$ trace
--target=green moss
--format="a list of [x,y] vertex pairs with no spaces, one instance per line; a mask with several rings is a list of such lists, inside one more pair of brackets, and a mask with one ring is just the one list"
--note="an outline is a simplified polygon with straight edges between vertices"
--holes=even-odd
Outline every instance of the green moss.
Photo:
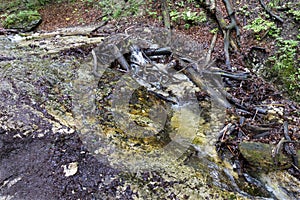
[[285,169],[290,167],[292,162],[291,158],[282,153],[280,149],[279,152],[276,156],[277,157],[273,158],[272,153],[276,147],[273,145],[256,142],[248,142],[244,141],[239,144],[239,149],[244,158],[248,161],[250,165],[257,167],[264,171],[270,171],[278,169]]
[[195,24],[205,22],[207,20],[206,17],[205,13],[203,12],[193,12],[189,9],[188,9],[183,12],[182,13],[182,17],[184,21],[189,22],[192,24],[195,23]]
[[274,56],[273,56],[269,58],[269,62],[271,65],[271,75],[273,76],[275,75],[277,80],[284,86],[284,90],[293,98],[297,101],[300,101],[300,68],[298,67],[299,61],[299,60],[294,59],[296,58],[298,43],[300,42],[293,40],[284,40],[283,38],[279,38],[278,37],[277,42],[278,49]]
[[280,0],[270,0],[269,4],[267,5],[274,8],[278,6],[279,6],[280,2]]
[[261,38],[261,34],[265,35],[266,34],[274,38],[279,37],[280,31],[279,27],[278,29],[274,22],[269,21],[264,19],[260,17],[259,17],[255,19],[251,22],[252,23],[245,26],[244,25],[244,29],[248,30],[252,30],[255,34],[257,39],[260,40]]
[[104,0],[99,2],[98,6],[99,5],[103,13],[103,16],[105,16],[102,20],[116,19],[124,17],[132,16],[136,16],[140,14],[142,6],[144,5],[144,2],[139,0],[129,0],[125,3],[124,1],[114,2],[110,0]]
[[199,7],[198,3],[194,0],[189,0],[187,1],[177,1],[171,2],[173,1],[169,1],[168,5],[170,8],[170,12],[169,13],[171,22],[176,25],[184,26],[184,28],[188,29],[193,26],[207,21],[207,17],[205,13],[206,12],[194,10],[193,8],[199,8]]
[[13,14],[7,16],[7,17],[3,23],[3,26],[6,28],[22,29],[26,29],[27,26],[31,26],[32,24],[41,20],[41,17],[37,10],[24,10],[17,13],[13,13]]
[[288,11],[288,14],[292,14],[294,16],[295,20],[300,21],[300,10],[296,10],[292,9]]

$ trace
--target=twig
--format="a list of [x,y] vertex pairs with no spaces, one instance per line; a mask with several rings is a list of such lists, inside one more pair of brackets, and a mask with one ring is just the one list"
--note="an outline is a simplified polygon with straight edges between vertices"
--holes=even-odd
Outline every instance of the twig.
[[225,63],[228,69],[231,69],[230,60],[229,50],[229,46],[230,42],[229,41],[230,29],[229,29],[225,31],[224,32],[224,47],[225,59]]
[[276,146],[272,152],[272,156],[274,160],[275,165],[277,166],[279,161],[279,154],[281,150],[283,144],[285,140],[285,138],[281,138],[281,139]]
[[218,140],[222,142],[224,142],[225,135],[226,135],[229,130],[230,134],[233,132],[236,127],[234,124],[230,123],[228,124],[224,127],[223,128],[219,133],[218,136]]
[[298,172],[299,174],[300,172],[300,170],[297,165],[296,167],[293,163],[292,165]]

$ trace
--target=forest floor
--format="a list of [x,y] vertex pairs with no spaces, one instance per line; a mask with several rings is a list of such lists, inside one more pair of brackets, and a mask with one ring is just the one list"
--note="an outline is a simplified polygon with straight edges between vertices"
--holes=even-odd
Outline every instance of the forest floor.
[[[251,30],[247,30],[243,28],[256,18],[267,14],[258,1],[233,1],[233,7],[238,21],[238,25],[241,29],[241,44],[238,50],[231,51],[231,61],[233,65],[242,66],[247,66],[249,54],[251,57],[255,50],[260,49],[257,53],[264,54],[259,56],[260,62],[265,63],[268,56],[273,56],[278,48],[272,32],[276,31],[273,26],[277,26],[282,31],[280,36],[286,39],[297,39],[297,33],[299,36],[299,23],[294,24],[294,18],[299,18],[298,13],[294,16],[285,11],[291,10],[291,6],[296,5],[297,1],[292,0],[285,4],[280,8],[280,15],[284,15],[287,20],[283,23],[278,22],[277,20],[271,19],[271,25],[267,24],[263,21]],[[84,25],[98,23],[105,17],[114,15],[114,13],[109,13],[108,9],[113,9],[109,12],[114,12],[114,7],[110,5],[103,10],[98,1],[78,0],[71,1],[58,1],[61,3],[52,3],[42,6],[38,10],[42,17],[42,21],[36,31],[52,31],[59,28],[79,26]],[[218,28],[214,17],[209,14],[206,21],[202,23],[196,23],[200,19],[193,15],[193,12],[201,12],[205,10],[201,7],[197,6],[197,3],[193,1],[182,3],[185,1],[174,1],[170,7],[171,23],[172,29],[191,36],[197,41],[209,47],[213,34],[213,30]],[[159,2],[150,3],[146,1],[143,7],[145,12],[135,18],[128,13],[125,14],[125,22],[121,25],[129,27],[132,23],[151,24],[157,26],[163,26],[163,21],[161,17],[161,6]],[[212,57],[217,60],[224,60],[223,37],[222,32],[219,30],[216,43]],[[217,5],[227,23],[230,21],[224,5],[221,1],[217,1]],[[118,20],[113,17],[107,22],[118,26]],[[190,10],[191,17],[183,16],[190,14],[183,10]],[[0,8],[0,14],[4,14],[6,10]],[[295,60],[300,60],[299,54],[297,54]],[[5,15],[0,15],[1,19],[5,19]],[[255,28],[259,29],[259,32],[253,31]],[[273,1],[266,1],[267,4]],[[3,28],[0,22],[0,29]],[[102,1],[108,3],[109,1]]]
[[[291,1],[279,4],[270,9],[272,13],[282,17],[285,22],[281,22],[273,18],[263,17],[269,15],[262,7],[258,1],[232,1],[233,6],[240,31],[240,46],[236,49],[229,48],[232,67],[238,68],[242,66],[259,73],[272,82],[277,84],[282,92],[299,101],[300,96],[298,83],[300,79],[296,66],[300,64],[299,43],[295,47],[295,42],[299,41],[300,35],[299,31],[300,27],[299,23],[300,15],[299,8],[294,10],[292,9],[298,6],[297,1],[291,0]],[[36,31],[51,31],[58,28],[98,23],[105,18],[110,20],[107,22],[121,29],[116,32],[120,32],[133,24],[139,24],[159,26],[164,27],[161,10],[163,6],[158,2],[143,4],[144,12],[136,17],[130,16],[130,12],[123,14],[123,22],[119,23],[119,20],[114,17],[115,13],[110,12],[119,12],[119,10],[114,11],[115,7],[102,8],[97,1],[89,1],[77,0],[66,3],[53,3],[43,7],[39,11],[43,20]],[[192,1],[183,3],[183,1],[173,1],[170,7],[171,25],[172,29],[183,34],[188,35],[205,46],[209,47],[215,31],[218,33],[216,42],[212,54],[212,58],[220,62],[220,64],[225,63],[224,38],[221,30],[216,21],[215,17],[201,6],[197,6],[197,2]],[[230,21],[224,5],[221,1],[217,1],[217,7],[228,25]],[[206,20],[201,23],[201,14],[194,14],[197,13],[206,13]],[[269,6],[273,1],[265,1],[265,4]],[[232,36],[235,37],[233,30]],[[273,62],[270,58],[274,57]],[[244,28],[248,25],[250,28]],[[114,33],[115,30],[109,33]]]

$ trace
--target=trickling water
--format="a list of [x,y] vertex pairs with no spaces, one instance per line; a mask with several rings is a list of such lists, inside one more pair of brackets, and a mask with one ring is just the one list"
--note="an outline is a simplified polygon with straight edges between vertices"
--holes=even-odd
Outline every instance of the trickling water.
[[[82,141],[92,154],[99,159],[107,158],[110,165],[120,170],[125,174],[130,174],[137,177],[134,181],[128,179],[126,183],[141,192],[145,192],[146,197],[151,198],[150,192],[145,191],[140,173],[148,171],[160,173],[165,181],[178,182],[173,186],[167,189],[179,194],[189,194],[191,199],[211,198],[220,199],[234,197],[247,198],[256,197],[248,194],[252,187],[240,189],[239,186],[245,184],[238,176],[229,161],[220,161],[214,145],[219,131],[223,125],[225,110],[212,101],[198,102],[193,92],[198,90],[185,78],[181,80],[181,85],[177,84],[169,85],[168,89],[176,94],[177,99],[171,103],[159,98],[154,92],[169,98],[163,91],[150,91],[154,89],[143,83],[142,79],[135,81],[136,76],[125,75],[121,72],[107,68],[116,59],[102,51],[107,47],[101,45],[94,50],[98,63],[97,73],[102,75],[98,77],[93,75],[95,61],[92,55],[79,65],[79,61],[71,61],[45,60],[32,55],[32,50],[28,56],[28,47],[14,43],[4,37],[0,37],[1,54],[6,57],[23,58],[22,62],[17,59],[7,62],[0,62],[1,78],[2,87],[8,88],[11,82],[28,93],[33,103],[45,102],[45,111],[67,127],[78,131]],[[263,185],[267,188],[270,196],[287,199],[299,198],[298,183],[293,177],[281,172],[271,172],[259,176]],[[192,42],[195,48],[187,48],[185,40],[175,36],[171,42],[162,42],[163,34],[156,32],[152,32],[153,38],[143,32],[141,34],[143,44],[148,40],[162,47],[170,44],[172,50],[182,53],[189,49],[188,54],[193,59],[201,57],[200,55],[194,55],[190,52],[206,53],[202,46]],[[182,86],[186,88],[191,98],[180,98]],[[120,41],[125,40],[125,45],[129,40],[127,36],[114,36],[113,41]],[[68,95],[72,97],[72,105],[68,107],[68,101],[63,99]],[[1,105],[6,105],[8,100],[2,99]],[[40,91],[36,90],[36,84],[41,84]],[[165,196],[165,191],[160,191],[161,197]],[[43,52],[43,49],[36,49],[35,52]],[[126,47],[119,48],[126,53]],[[54,129],[59,130],[57,122]],[[141,75],[145,75],[145,71],[141,70]],[[180,75],[173,72],[178,79]],[[196,61],[201,64],[201,59]],[[33,112],[32,109],[25,112]],[[25,117],[27,113],[23,113]]]

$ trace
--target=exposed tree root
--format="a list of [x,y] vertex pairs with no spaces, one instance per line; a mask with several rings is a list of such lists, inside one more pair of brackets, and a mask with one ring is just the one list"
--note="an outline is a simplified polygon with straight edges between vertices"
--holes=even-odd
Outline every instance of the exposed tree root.
[[[226,65],[229,70],[233,70],[232,69],[230,62],[230,56],[229,49],[231,45],[235,50],[236,50],[239,45],[240,47],[240,30],[236,19],[234,10],[230,1],[231,0],[223,0],[225,6],[228,14],[228,16],[230,19],[230,24],[227,24],[224,17],[223,17],[221,13],[222,13],[216,6],[216,4],[214,0],[210,0],[210,1],[206,0],[205,2],[201,1],[198,3],[203,7],[211,14],[215,17],[223,33],[224,39],[224,43],[225,63]],[[231,37],[231,30],[234,29],[236,33],[236,41],[234,42]]]
[[270,9],[268,9],[263,0],[260,0],[260,3],[263,8],[269,15],[277,20],[282,23],[284,22],[284,20],[278,16],[273,13]]
[[161,0],[162,12],[164,23],[165,28],[169,30],[171,29],[170,16],[168,6],[168,0]]

